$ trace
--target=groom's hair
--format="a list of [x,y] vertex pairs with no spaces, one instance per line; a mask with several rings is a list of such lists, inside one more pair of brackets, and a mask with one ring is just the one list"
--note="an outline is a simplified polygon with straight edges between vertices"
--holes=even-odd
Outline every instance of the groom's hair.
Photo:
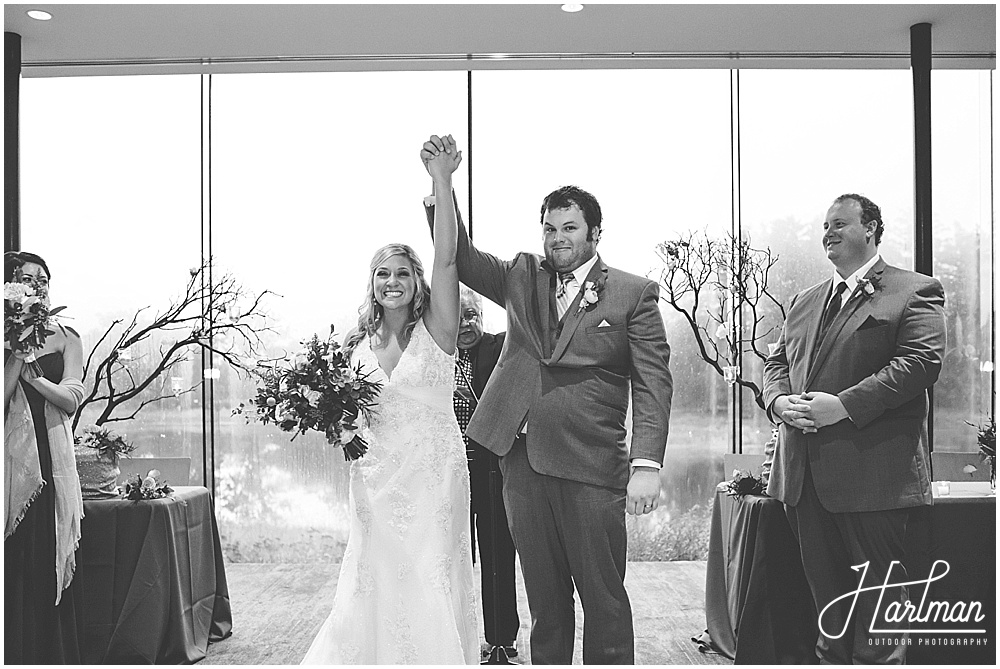
[[602,215],[600,206],[596,198],[588,192],[576,186],[571,185],[562,187],[546,196],[542,204],[540,215],[540,222],[544,222],[546,212],[554,210],[567,209],[575,205],[581,210],[588,228],[587,241],[593,241],[594,228],[601,228]]

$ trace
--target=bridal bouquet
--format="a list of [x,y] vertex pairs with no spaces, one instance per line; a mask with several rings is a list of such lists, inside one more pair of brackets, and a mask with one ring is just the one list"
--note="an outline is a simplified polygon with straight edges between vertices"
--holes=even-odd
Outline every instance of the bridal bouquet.
[[[322,432],[330,444],[338,444],[343,448],[345,460],[354,460],[363,456],[369,446],[359,435],[358,416],[368,418],[376,403],[383,383],[369,380],[370,374],[362,374],[360,366],[351,369],[348,358],[335,340],[332,327],[327,341],[320,341],[316,335],[303,343],[304,348],[291,359],[280,359],[272,366],[260,366],[256,372],[263,384],[257,388],[257,395],[249,400],[255,410],[255,415],[247,417],[247,421],[257,420],[265,424],[273,423],[282,430],[296,433],[292,438],[311,430]],[[232,413],[244,414],[245,403],[241,403]]]
[[26,363],[36,376],[42,376],[42,370],[34,358],[33,352],[42,348],[48,335],[54,334],[48,327],[51,317],[62,311],[65,307],[48,308],[44,300],[36,294],[34,288],[29,285],[14,282],[4,284],[4,320],[5,332],[4,336],[5,346],[14,352],[27,353]]

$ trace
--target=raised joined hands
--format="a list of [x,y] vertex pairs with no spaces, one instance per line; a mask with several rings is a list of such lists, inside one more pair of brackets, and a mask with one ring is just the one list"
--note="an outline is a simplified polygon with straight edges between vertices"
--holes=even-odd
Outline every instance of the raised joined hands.
[[458,150],[454,138],[450,134],[443,137],[432,135],[428,141],[424,143],[419,156],[430,176],[436,180],[448,177],[457,169],[462,160],[462,152]]

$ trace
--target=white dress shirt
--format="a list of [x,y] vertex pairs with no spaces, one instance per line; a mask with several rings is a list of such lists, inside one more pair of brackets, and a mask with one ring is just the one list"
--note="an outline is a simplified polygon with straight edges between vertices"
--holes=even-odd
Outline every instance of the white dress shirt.
[[847,285],[843,302],[844,305],[853,298],[859,282],[880,259],[880,254],[876,253],[870,260],[849,276],[844,279],[835,268],[833,274],[833,287],[836,288],[837,284],[842,282]]

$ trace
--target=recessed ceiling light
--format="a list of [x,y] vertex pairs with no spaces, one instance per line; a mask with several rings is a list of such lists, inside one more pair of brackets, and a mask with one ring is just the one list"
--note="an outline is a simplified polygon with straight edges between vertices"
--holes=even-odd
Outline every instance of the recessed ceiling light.
[[52,15],[46,11],[38,10],[28,10],[26,13],[29,17],[36,20],[45,21],[52,19]]
[[563,4],[561,7],[562,10],[566,12],[573,13],[581,11],[583,8],[583,4]]

